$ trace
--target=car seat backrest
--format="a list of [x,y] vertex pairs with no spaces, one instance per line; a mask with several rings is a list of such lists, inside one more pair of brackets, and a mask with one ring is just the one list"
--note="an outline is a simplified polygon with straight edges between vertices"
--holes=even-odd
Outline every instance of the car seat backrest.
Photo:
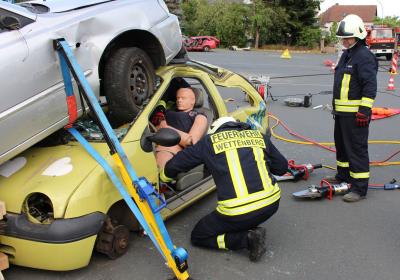
[[195,95],[195,101],[194,108],[200,108],[204,106],[204,94],[202,90],[203,89],[192,87],[192,89]]
[[212,123],[213,119],[213,112],[209,109],[205,107],[204,108],[204,104],[205,94],[201,88],[192,87],[192,89],[195,95],[195,102],[194,107],[196,111],[203,113],[206,115],[208,121],[208,125],[210,125]]

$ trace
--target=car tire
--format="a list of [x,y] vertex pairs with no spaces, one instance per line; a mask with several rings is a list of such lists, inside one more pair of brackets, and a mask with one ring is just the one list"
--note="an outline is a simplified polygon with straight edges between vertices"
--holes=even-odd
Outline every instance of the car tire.
[[205,51],[203,52],[209,52],[210,51],[210,47],[209,46],[205,46],[203,50]]
[[114,126],[130,122],[134,119],[150,96],[154,94],[155,75],[155,71],[150,58],[143,50],[134,47],[122,48],[115,51],[110,57],[105,65],[104,82],[104,88],[109,108],[110,119]]

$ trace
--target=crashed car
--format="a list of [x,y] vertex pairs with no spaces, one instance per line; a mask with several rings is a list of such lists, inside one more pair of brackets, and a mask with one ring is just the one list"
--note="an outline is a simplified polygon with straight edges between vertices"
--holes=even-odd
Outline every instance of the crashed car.
[[[11,160],[0,166],[0,196],[7,208],[5,233],[0,236],[0,251],[8,255],[10,262],[17,265],[50,270],[74,270],[88,265],[94,249],[114,259],[124,254],[128,248],[129,240],[129,231],[140,231],[137,221],[104,171],[79,143],[71,138],[68,144],[52,146],[33,146]],[[215,186],[209,171],[202,165],[178,176],[175,185],[166,189],[163,185],[160,189],[159,172],[156,163],[155,146],[146,144],[146,139],[155,129],[150,120],[153,113],[161,100],[167,102],[175,100],[175,94],[171,94],[170,85],[177,79],[183,79],[192,87],[196,87],[200,93],[196,97],[195,109],[203,112],[207,117],[209,123],[222,116],[230,116],[247,123],[263,132],[267,132],[268,122],[266,104],[252,84],[241,76],[225,69],[198,62],[189,61],[184,64],[177,64],[160,67],[156,72],[157,90],[147,104],[143,106],[134,121],[114,129],[138,177],[144,177],[160,191],[167,199],[167,207],[162,209],[161,215],[166,219],[177,213],[214,190]],[[74,125],[112,167],[117,170],[106,143],[102,140],[102,136],[88,114],[87,118],[82,118]]]
[[[2,98],[0,105],[0,129],[2,133],[0,145],[0,164],[66,125],[68,121],[67,105],[64,92],[64,86],[57,54],[53,47],[53,40],[63,38],[69,43],[91,86],[98,97],[104,96],[109,107],[115,123],[122,123],[131,121],[147,100],[154,92],[154,69],[167,64],[178,54],[182,46],[180,29],[177,17],[169,13],[163,0],[149,0],[145,1],[129,0],[108,1],[102,0],[46,0],[25,2],[16,4],[0,1],[0,79]],[[80,115],[83,108],[79,108]]]
[[209,52],[209,51],[218,47],[220,43],[220,40],[213,36],[198,36],[188,37],[184,36],[183,39],[183,43],[187,51],[200,51]]

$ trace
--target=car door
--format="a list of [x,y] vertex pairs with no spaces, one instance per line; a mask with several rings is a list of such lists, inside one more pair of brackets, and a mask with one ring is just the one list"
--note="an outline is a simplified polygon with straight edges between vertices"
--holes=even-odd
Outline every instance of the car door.
[[0,35],[0,78],[2,101],[0,105],[0,131],[8,133],[2,133],[0,148],[0,164],[7,159],[30,146],[61,127],[61,122],[67,115],[64,91],[56,54],[49,33],[52,28],[37,21],[37,15],[19,6],[7,3],[0,3],[0,14],[3,18],[7,16],[17,19],[20,23],[19,28],[11,29],[2,28]]

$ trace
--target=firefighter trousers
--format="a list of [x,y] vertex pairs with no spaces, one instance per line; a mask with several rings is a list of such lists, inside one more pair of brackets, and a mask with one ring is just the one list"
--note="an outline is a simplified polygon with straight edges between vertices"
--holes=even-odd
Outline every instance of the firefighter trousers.
[[193,245],[210,248],[236,250],[249,248],[247,238],[248,230],[252,229],[270,218],[274,214],[275,214],[279,207],[279,201],[278,201],[262,209],[255,212],[238,216],[228,216],[222,215],[216,211],[214,211],[201,219],[194,228],[191,234],[191,241]]
[[337,168],[338,172],[337,177],[341,180],[351,183],[351,191],[359,194],[364,197],[367,194],[369,178],[369,166],[368,143],[369,126],[365,127],[358,127],[356,124],[355,116],[340,116],[336,115],[335,118],[334,137],[336,149]]

